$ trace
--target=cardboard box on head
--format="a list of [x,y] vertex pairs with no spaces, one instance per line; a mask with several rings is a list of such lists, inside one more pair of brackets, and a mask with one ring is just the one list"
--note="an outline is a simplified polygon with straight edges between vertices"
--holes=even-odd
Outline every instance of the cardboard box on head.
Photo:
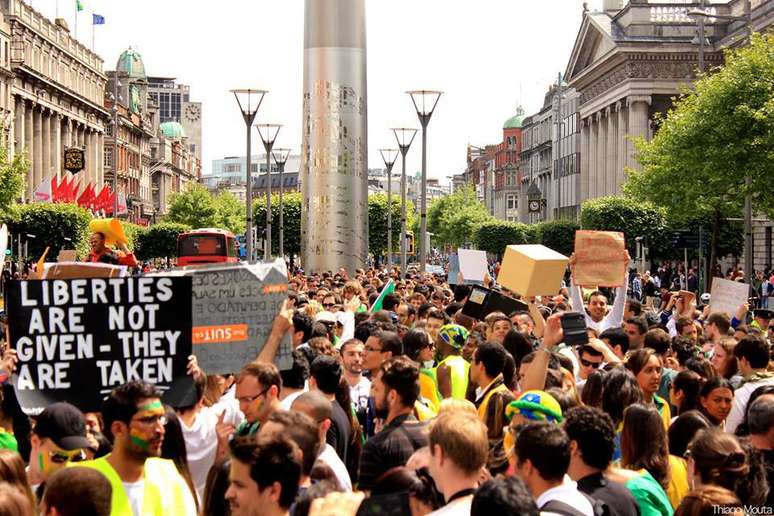
[[89,230],[93,233],[101,233],[105,235],[105,244],[108,246],[113,246],[117,244],[128,244],[128,240],[118,219],[113,218],[109,219],[93,219],[89,224]]
[[542,245],[510,245],[506,248],[497,282],[502,286],[523,296],[554,295],[559,292],[569,259],[565,256]]

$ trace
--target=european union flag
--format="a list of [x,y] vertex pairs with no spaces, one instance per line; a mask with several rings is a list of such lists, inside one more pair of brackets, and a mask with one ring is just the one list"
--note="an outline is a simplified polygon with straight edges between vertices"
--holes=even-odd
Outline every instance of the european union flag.
[[93,25],[100,25],[105,24],[105,18],[102,16],[97,14],[93,14]]

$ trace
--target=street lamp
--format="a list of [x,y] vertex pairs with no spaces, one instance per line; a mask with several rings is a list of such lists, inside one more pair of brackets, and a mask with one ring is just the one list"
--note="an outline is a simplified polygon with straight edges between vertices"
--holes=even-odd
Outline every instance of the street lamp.
[[[732,21],[745,21],[748,37],[752,39],[753,31],[751,15],[751,0],[744,0],[744,16],[734,16],[720,15],[713,13],[709,13],[705,10],[699,9],[695,9],[688,12],[688,16],[695,17],[697,20],[700,32],[699,37],[699,60],[700,70],[703,71],[704,65],[704,20],[708,17],[711,23],[716,19]],[[745,233],[744,246],[745,262],[744,269],[746,281],[752,290],[753,274],[753,261],[752,208],[752,198],[751,187],[752,179],[748,172],[745,177],[745,185],[746,193],[744,201],[744,217]],[[714,265],[710,263],[710,267]]]
[[420,252],[420,272],[425,272],[426,264],[426,233],[427,229],[426,224],[426,192],[427,174],[426,165],[427,127],[442,93],[441,91],[423,90],[415,90],[407,92],[410,95],[421,124],[422,130],[422,159],[421,182],[420,217],[420,244],[419,248]]
[[380,153],[384,162],[387,174],[387,257],[388,269],[391,275],[392,273],[392,214],[391,195],[392,191],[391,182],[392,170],[400,150],[394,149],[380,149]]
[[283,177],[285,166],[290,154],[291,150],[286,148],[278,148],[273,151],[272,155],[278,167],[279,175],[279,256],[284,257],[284,218],[283,213],[284,209],[283,198],[283,192],[284,188]]
[[267,91],[254,89],[236,89],[231,91],[234,95],[244,119],[246,127],[246,234],[247,252],[246,254],[248,262],[254,259],[253,247],[252,200],[251,150],[251,128],[258,110]]
[[271,228],[272,221],[271,208],[271,153],[279,131],[282,126],[278,124],[256,124],[260,136],[264,145],[266,156],[267,175],[266,194],[266,225],[264,253],[264,260],[269,261],[271,257],[271,239],[272,235]]
[[395,136],[402,158],[401,187],[401,238],[400,242],[401,262],[401,276],[405,278],[406,270],[406,157],[409,149],[416,135],[417,130],[412,128],[393,128],[392,130]]

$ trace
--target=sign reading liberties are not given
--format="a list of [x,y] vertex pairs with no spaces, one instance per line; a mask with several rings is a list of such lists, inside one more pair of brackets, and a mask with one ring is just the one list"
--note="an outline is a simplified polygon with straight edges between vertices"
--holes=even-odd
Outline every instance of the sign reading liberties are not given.
[[64,280],[12,281],[8,283],[7,306],[11,346],[16,349],[19,360],[14,383],[21,406],[29,414],[37,413],[53,402],[68,401],[84,411],[98,411],[105,396],[115,387],[133,380],[141,380],[154,384],[164,395],[164,401],[176,407],[191,389],[192,381],[186,374],[187,357],[191,354],[191,279],[183,277],[145,277],[141,278],[97,278]]

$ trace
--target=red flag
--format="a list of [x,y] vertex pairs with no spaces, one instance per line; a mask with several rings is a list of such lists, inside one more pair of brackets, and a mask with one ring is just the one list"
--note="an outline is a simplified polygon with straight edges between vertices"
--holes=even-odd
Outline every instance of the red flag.
[[116,193],[111,191],[109,194],[107,199],[105,203],[105,209],[107,213],[107,214],[112,215],[114,214],[114,210],[115,200]]
[[71,183],[71,187],[69,191],[68,190],[68,195],[67,202],[72,203],[77,203],[78,194],[80,190],[80,186],[81,181],[74,179]]
[[93,184],[89,183],[78,198],[76,203],[81,207],[89,209],[91,205],[93,198]]
[[57,191],[59,186],[58,183],[56,175],[54,175],[51,179],[51,202],[56,202],[57,200]]
[[108,186],[104,184],[102,188],[98,193],[93,201],[93,207],[94,211],[99,211],[105,208],[103,205],[105,200],[108,193]]
[[55,202],[64,202],[65,195],[67,188],[69,187],[67,174],[61,177],[60,181],[57,186],[55,193],[53,195]]

